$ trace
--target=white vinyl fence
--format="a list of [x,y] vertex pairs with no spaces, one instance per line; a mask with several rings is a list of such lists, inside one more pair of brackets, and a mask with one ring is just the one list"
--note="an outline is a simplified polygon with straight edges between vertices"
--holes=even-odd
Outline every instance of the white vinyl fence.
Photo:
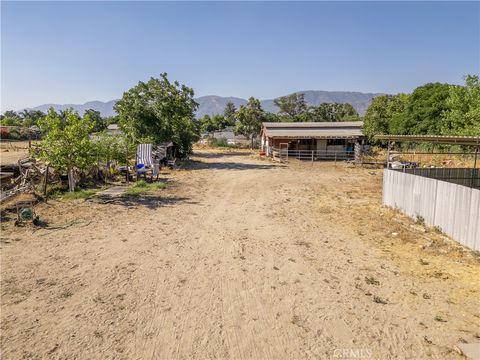
[[413,218],[421,216],[427,224],[438,227],[445,233],[462,244],[474,250],[480,250],[480,190],[440,180],[420,176],[389,169],[385,169],[383,180],[383,204],[400,210]]

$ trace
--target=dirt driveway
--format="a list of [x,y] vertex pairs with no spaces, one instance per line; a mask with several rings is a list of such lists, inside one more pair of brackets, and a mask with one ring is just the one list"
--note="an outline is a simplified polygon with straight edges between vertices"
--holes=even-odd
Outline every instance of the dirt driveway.
[[137,198],[98,199],[64,202],[53,201],[37,210],[49,226],[37,230],[27,227],[15,231],[10,222],[2,224],[1,263],[1,346],[3,359],[36,358],[81,359],[260,359],[347,358],[386,359],[459,358],[453,347],[460,342],[480,342],[480,264],[477,256],[452,243],[442,235],[380,206],[382,171],[354,168],[332,163],[291,163],[286,166],[259,159],[247,153],[200,150],[186,169],[163,174],[172,181],[170,186],[151,195]]

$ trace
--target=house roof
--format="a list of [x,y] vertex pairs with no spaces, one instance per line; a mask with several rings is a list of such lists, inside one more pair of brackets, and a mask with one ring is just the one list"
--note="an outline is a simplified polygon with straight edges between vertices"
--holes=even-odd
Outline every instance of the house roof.
[[353,127],[360,128],[364,125],[362,121],[355,121],[353,122],[263,122],[263,126],[269,128],[328,128]]
[[283,122],[277,123],[273,123],[269,122],[263,123],[263,128],[262,132],[269,138],[318,138],[316,139],[342,138],[346,139],[351,138],[356,139],[364,136],[362,130],[363,122],[359,121],[355,122],[293,122],[287,123]]

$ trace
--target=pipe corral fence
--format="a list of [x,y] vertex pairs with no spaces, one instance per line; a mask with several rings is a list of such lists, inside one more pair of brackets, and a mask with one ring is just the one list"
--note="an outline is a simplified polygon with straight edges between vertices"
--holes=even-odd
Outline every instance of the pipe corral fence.
[[283,161],[287,161],[290,159],[304,160],[308,161],[329,160],[334,161],[355,160],[355,151],[344,151],[340,150],[336,151],[332,150],[290,150],[285,147],[283,149],[282,147],[278,148],[271,147],[269,150],[269,154],[271,154],[272,158],[281,162]]

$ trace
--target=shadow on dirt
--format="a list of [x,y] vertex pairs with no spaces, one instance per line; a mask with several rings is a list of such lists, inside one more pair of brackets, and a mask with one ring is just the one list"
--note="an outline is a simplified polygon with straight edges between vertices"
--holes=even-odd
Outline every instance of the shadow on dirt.
[[186,197],[169,196],[154,194],[149,194],[133,195],[123,194],[119,196],[102,195],[91,198],[90,201],[102,204],[111,204],[124,206],[128,208],[145,207],[151,209],[157,209],[157,208],[173,206],[181,203],[196,204],[199,202],[189,200],[191,199]]
[[222,153],[218,152],[214,153],[195,153],[194,152],[193,157],[202,158],[212,158],[210,159],[217,158],[231,157],[242,156],[247,156],[252,155],[252,152],[244,151],[240,151],[242,152],[226,152]]
[[201,170],[205,169],[228,170],[269,170],[284,167],[286,165],[263,164],[242,163],[238,162],[205,162],[194,160],[190,160],[184,163],[183,167],[188,170]]

